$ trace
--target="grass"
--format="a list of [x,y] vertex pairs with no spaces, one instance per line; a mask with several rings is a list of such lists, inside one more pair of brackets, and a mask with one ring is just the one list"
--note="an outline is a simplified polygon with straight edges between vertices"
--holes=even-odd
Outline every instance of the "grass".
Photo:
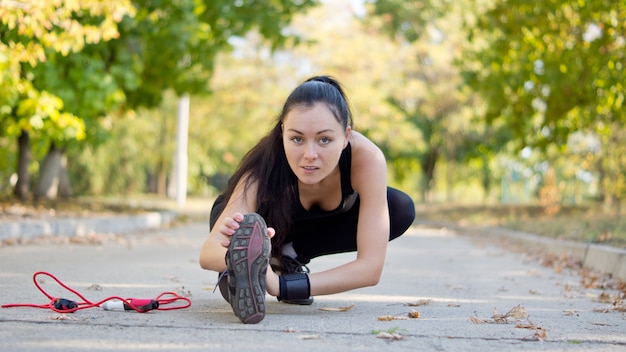
[[531,233],[552,238],[581,242],[588,242],[601,243],[626,249],[626,221],[622,220],[624,213],[620,218],[614,213],[607,213],[596,207],[590,207],[574,206],[562,207],[558,214],[549,217],[542,207],[529,205],[495,205],[491,206],[449,205],[418,205],[416,210],[418,220],[441,222],[451,222],[461,225],[472,225],[495,226]]

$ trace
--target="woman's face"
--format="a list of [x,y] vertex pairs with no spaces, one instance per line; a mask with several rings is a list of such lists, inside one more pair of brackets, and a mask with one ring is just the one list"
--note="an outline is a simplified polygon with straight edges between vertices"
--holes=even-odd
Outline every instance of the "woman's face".
[[342,151],[347,144],[350,131],[350,127],[345,131],[325,103],[316,103],[312,106],[297,106],[290,110],[283,120],[283,143],[289,165],[301,183],[306,184],[317,184],[329,175],[337,166]]

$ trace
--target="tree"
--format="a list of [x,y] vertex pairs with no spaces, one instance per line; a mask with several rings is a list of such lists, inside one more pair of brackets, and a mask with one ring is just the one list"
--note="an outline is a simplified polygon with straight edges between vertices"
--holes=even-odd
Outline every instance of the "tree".
[[[30,81],[37,90],[52,92],[64,101],[64,110],[69,112],[85,125],[87,139],[103,135],[100,120],[103,115],[113,119],[116,109],[131,110],[141,106],[153,107],[161,102],[163,92],[170,89],[179,94],[208,92],[207,82],[212,72],[216,53],[229,47],[229,39],[256,27],[270,41],[277,45],[290,39],[280,31],[296,10],[312,5],[315,1],[307,0],[295,4],[290,1],[258,1],[248,4],[237,1],[197,1],[191,0],[133,1],[134,7],[124,7],[128,2],[111,5],[110,1],[92,1],[83,2],[48,1],[44,13],[56,11],[62,14],[56,23],[53,15],[52,24],[46,22],[40,27],[57,30],[61,33],[53,42],[63,42],[62,34],[68,23],[77,23],[79,28],[90,28],[81,40],[49,49],[44,45],[36,52],[42,58],[48,55],[49,60],[28,71]],[[15,16],[8,17],[5,34],[14,42],[21,40],[27,42],[32,38],[23,34],[16,18],[27,18],[19,23],[47,20],[34,15],[42,13],[42,8],[29,3],[27,7],[14,7]],[[66,140],[51,140],[49,150],[63,153],[68,144]],[[118,36],[116,40],[101,42],[107,35]],[[119,24],[119,33],[107,26]],[[43,42],[48,43],[42,30]],[[136,12],[135,16],[123,16]]]
[[381,19],[385,29],[393,38],[411,50],[411,64],[405,65],[402,79],[403,85],[393,90],[387,99],[421,135],[424,144],[413,148],[395,149],[391,154],[392,159],[401,168],[412,163],[417,163],[422,174],[420,193],[423,201],[433,201],[431,194],[435,183],[437,166],[440,161],[448,161],[448,200],[452,199],[452,163],[461,160],[466,160],[477,155],[466,152],[477,144],[474,136],[477,132],[470,124],[470,113],[472,96],[468,91],[460,89],[462,81],[459,71],[455,66],[455,61],[461,58],[462,53],[459,49],[462,45],[461,19],[465,10],[462,2],[458,4],[443,0],[435,0],[420,2],[410,2],[395,0],[376,0],[371,7],[371,13]]
[[623,70],[626,59],[626,0],[577,1],[569,0],[539,2],[527,0],[499,1],[477,11],[478,16],[475,22],[469,23],[469,39],[477,45],[464,55],[463,67],[467,84],[482,96],[488,107],[484,118],[490,125],[509,130],[518,149],[530,146],[544,150],[549,146],[555,146],[562,150],[566,148],[568,139],[574,132],[593,133],[601,143],[600,151],[593,157],[598,159],[598,173],[602,178],[605,201],[626,196],[623,192],[624,174],[618,171],[626,168],[622,158],[612,154],[615,145],[624,145],[625,139],[617,134],[626,121],[624,84],[626,77]]
[[[16,1],[3,0],[0,7],[0,38],[0,64],[4,68],[0,77],[1,88],[0,93],[0,124],[8,136],[18,138],[19,155],[17,159],[18,181],[13,193],[20,198],[24,198],[28,195],[29,179],[28,166],[30,162],[30,142],[32,137],[63,140],[84,138],[84,127],[81,120],[74,115],[63,111],[63,102],[56,96],[45,91],[38,90],[33,84],[33,78],[27,70],[46,61],[46,54],[57,52],[64,56],[80,51],[86,43],[93,43],[114,38],[117,34],[116,26],[123,16],[132,13],[130,3],[126,0],[114,4],[103,0],[70,1],[53,0],[44,2],[34,0]],[[81,23],[74,16],[83,16],[100,19],[95,23]]]

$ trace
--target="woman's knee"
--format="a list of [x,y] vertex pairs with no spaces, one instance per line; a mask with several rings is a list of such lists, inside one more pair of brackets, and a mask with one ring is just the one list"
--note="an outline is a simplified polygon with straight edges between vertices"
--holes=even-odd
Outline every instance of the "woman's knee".
[[403,234],[413,223],[415,219],[415,206],[413,200],[406,193],[390,187],[388,189],[388,201],[390,220],[390,239],[393,239]]

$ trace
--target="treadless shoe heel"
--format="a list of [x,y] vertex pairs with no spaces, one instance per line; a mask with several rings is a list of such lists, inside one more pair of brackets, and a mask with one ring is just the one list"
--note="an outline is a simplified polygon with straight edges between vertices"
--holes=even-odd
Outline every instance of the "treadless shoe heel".
[[266,274],[270,253],[271,246],[264,219],[256,213],[245,214],[240,226],[233,235],[225,258],[227,267],[230,303],[234,313],[243,323],[250,324],[258,323],[264,318],[265,314]]

